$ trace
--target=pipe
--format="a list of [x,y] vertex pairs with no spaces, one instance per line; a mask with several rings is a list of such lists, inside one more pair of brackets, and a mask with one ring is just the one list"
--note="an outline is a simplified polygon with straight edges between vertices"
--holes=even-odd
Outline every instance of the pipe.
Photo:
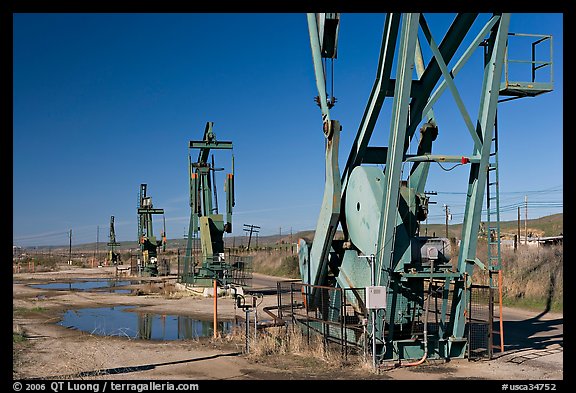
[[217,288],[217,280],[214,280],[214,284],[213,286],[214,294],[213,292],[214,297],[214,301],[213,305],[214,311],[213,309],[214,314],[213,321],[213,332],[214,338],[218,338],[217,319],[217,299],[218,295]]
[[430,304],[430,300],[432,296],[432,283],[433,281],[434,261],[432,258],[431,263],[430,271],[431,273],[429,281],[429,285],[428,296],[424,318],[424,331],[423,329],[424,337],[424,353],[421,359],[415,362],[405,364],[405,366],[416,366],[422,364],[426,359],[428,355],[428,345],[427,328],[429,308]]
[[[273,320],[272,324],[268,323],[265,325],[272,326],[283,326],[287,323],[284,320],[272,312],[272,310],[276,309],[276,310],[280,309],[280,307],[276,305],[277,306],[267,306],[263,308],[263,311],[273,318]],[[285,304],[282,308],[288,308]]]

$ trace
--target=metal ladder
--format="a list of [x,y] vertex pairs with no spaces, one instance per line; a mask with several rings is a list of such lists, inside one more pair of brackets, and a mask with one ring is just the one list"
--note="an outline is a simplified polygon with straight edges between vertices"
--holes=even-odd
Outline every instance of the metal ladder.
[[[496,347],[502,352],[504,351],[504,337],[502,315],[502,275],[500,213],[499,198],[498,152],[498,138],[497,115],[496,116],[494,134],[492,141],[492,146],[493,150],[490,154],[487,177],[486,203],[487,213],[487,266],[489,274],[490,300],[490,319],[489,330],[490,334],[489,357],[492,358],[495,337],[499,335],[499,343]],[[499,329],[494,330],[493,326],[495,326],[493,322],[498,322]]]

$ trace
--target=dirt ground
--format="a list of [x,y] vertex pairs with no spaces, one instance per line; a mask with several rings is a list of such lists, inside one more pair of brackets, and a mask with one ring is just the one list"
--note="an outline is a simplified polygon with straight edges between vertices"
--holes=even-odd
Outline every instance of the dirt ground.
[[[33,289],[30,284],[55,282],[78,278],[115,277],[115,267],[83,268],[64,266],[58,272],[19,273],[13,274],[13,331],[22,333],[27,339],[13,343],[13,380],[36,379],[60,380],[64,379],[145,380],[342,380],[471,380],[536,381],[563,381],[563,315],[504,309],[506,340],[505,351],[495,353],[494,359],[471,361],[464,359],[427,361],[418,366],[401,366],[375,372],[365,363],[350,360],[346,362],[323,359],[304,352],[279,355],[257,356],[253,353],[245,353],[244,340],[227,336],[180,340],[146,340],[115,336],[101,336],[57,325],[66,310],[121,305],[137,306],[143,311],[165,314],[188,315],[211,321],[213,313],[213,298],[182,291],[172,292],[175,277],[158,277],[125,288],[134,289],[130,294],[96,290],[84,291]],[[222,320],[230,320],[245,314],[236,308],[232,297],[219,297],[218,302],[218,317]],[[262,303],[258,305],[258,315],[266,315],[261,311],[264,306],[276,304],[276,296],[271,293],[262,298]],[[281,279],[255,275],[254,282],[264,287]],[[128,277],[135,280],[141,277]]]

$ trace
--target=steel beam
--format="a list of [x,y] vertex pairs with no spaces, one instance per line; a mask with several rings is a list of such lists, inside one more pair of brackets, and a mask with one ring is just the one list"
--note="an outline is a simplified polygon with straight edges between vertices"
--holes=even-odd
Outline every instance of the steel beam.
[[463,119],[472,137],[476,146],[479,147],[481,142],[476,134],[474,126],[467,111],[453,80],[453,77],[448,70],[445,62],[433,38],[426,22],[425,18],[421,16],[420,22],[423,32],[427,39],[433,54],[442,73],[445,82],[448,86],[451,92]]
[[342,176],[342,194],[344,195],[350,175],[354,167],[362,163],[379,114],[391,82],[390,78],[401,16],[399,13],[388,13],[386,17],[376,77],[372,90],[354,141],[345,167]]
[[392,267],[394,239],[398,211],[397,207],[398,201],[406,131],[410,98],[410,93],[414,63],[414,55],[418,30],[418,21],[420,13],[404,14],[402,21],[402,27],[397,65],[395,95],[393,106],[385,173],[385,182],[383,196],[382,209],[376,255],[376,285],[384,285],[389,286],[388,279],[389,272]]
[[[455,296],[460,299],[468,299],[470,295],[470,286],[474,265],[466,261],[475,258],[478,234],[487,176],[499,91],[510,20],[510,14],[501,14],[498,25],[492,31],[489,41],[490,52],[488,61],[485,66],[476,131],[482,142],[481,148],[475,147],[472,154],[481,156],[480,162],[471,165],[468,183],[468,189],[462,229],[458,263],[458,270],[465,274],[466,281],[457,283]],[[453,317],[453,334],[457,337],[464,337],[466,302],[460,301],[456,306],[456,311]]]
[[[409,145],[409,142],[413,136],[416,129],[422,120],[422,115],[427,112],[430,108],[426,108],[426,112],[423,112],[429,99],[431,93],[439,80],[441,75],[441,71],[434,57],[429,63],[426,68],[420,79],[421,87],[417,91],[413,93],[413,99],[411,103],[409,127],[406,136],[407,140],[406,149]],[[466,35],[477,17],[478,13],[459,13],[455,18],[448,30],[442,41],[438,47],[440,53],[446,64],[449,63],[461,44]]]

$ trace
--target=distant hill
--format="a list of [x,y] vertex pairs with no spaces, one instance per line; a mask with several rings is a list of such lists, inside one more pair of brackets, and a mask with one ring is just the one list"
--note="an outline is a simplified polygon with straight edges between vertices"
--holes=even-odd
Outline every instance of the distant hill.
[[[539,237],[550,236],[555,236],[563,233],[563,213],[559,213],[534,219],[527,220],[527,229],[529,236]],[[275,235],[253,237],[251,241],[251,247],[295,243],[302,237],[310,241],[314,238],[314,230],[308,230],[291,234]],[[420,232],[421,236],[438,236],[442,237],[446,235],[446,226],[443,224],[422,224]],[[500,221],[501,233],[503,236],[512,238],[518,231],[518,221]],[[231,237],[225,237],[225,247],[231,247],[246,246],[249,239],[245,236],[233,236]],[[175,239],[167,239],[168,249],[174,250],[179,249],[185,249],[187,240],[183,238],[177,238]],[[458,224],[448,225],[448,237],[460,238],[462,227],[462,223]],[[92,252],[96,249],[97,243],[88,243],[75,245],[71,246],[73,251],[81,251],[88,250]],[[138,245],[137,241],[122,241],[119,249],[124,250],[137,249]],[[39,250],[49,248],[54,250],[61,249],[69,250],[67,245],[60,245],[58,246],[50,246],[38,247]],[[525,227],[524,220],[520,220],[520,235],[524,237],[525,231]],[[98,246],[99,250],[104,252],[108,249],[105,242],[101,242]]]
[[[528,235],[536,237],[552,236],[556,236],[563,233],[563,213],[559,213],[534,219],[527,220],[525,229],[525,222],[521,219],[520,224],[517,220],[511,221],[500,221],[500,227],[501,235],[512,238],[516,234],[518,234],[518,226],[520,226],[520,236],[524,236],[527,228]],[[446,236],[446,226],[442,224],[421,225],[421,235],[437,236]],[[460,238],[462,228],[462,224],[448,225],[448,237]]]

